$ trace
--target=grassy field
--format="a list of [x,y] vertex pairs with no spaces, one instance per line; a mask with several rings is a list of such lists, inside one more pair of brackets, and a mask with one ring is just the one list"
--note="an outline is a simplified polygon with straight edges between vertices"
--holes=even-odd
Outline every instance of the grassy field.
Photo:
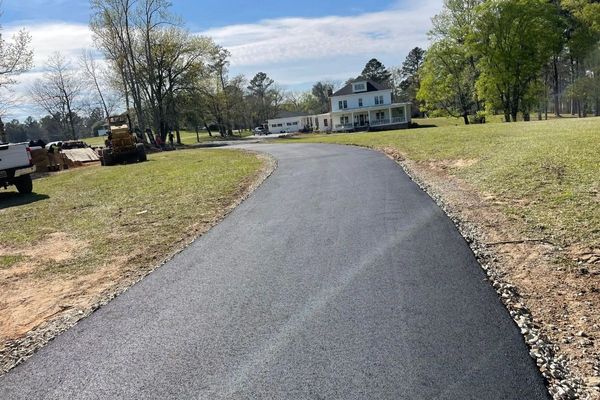
[[[223,138],[219,136],[218,132],[214,132],[212,137],[208,135],[207,131],[200,131],[198,137],[199,135],[199,142],[198,142],[198,138],[195,132],[187,131],[180,131],[181,139],[183,145],[192,145],[196,143],[202,143],[206,142],[228,140],[235,140],[240,138],[249,136],[253,134],[251,131],[245,131],[240,134],[236,132],[233,137]],[[93,137],[89,138],[82,139],[91,146],[104,146],[105,137]]]
[[34,181],[34,194],[23,197],[12,191],[0,191],[0,229],[2,236],[0,247],[0,339],[18,336],[61,311],[61,304],[79,304],[84,310],[90,300],[122,279],[153,267],[220,218],[224,213],[256,179],[265,165],[265,160],[250,153],[228,150],[182,150],[149,155],[149,162],[111,167],[93,166],[70,170]]
[[[412,121],[422,127],[439,127],[460,126],[464,126],[463,118],[443,117],[434,117],[432,118],[413,118]],[[504,123],[504,115],[490,115],[486,117],[486,124]],[[578,118],[578,115],[564,114],[559,118],[562,119]],[[558,119],[553,114],[548,114],[548,120]],[[531,114],[531,121],[537,121],[537,114]],[[523,117],[520,113],[518,116],[518,121],[523,121]]]
[[0,192],[0,225],[3,235],[3,243],[18,247],[32,246],[50,234],[58,232],[65,233],[79,242],[88,244],[82,254],[65,264],[45,266],[66,271],[73,271],[83,268],[93,268],[93,264],[112,257],[117,250],[129,251],[142,241],[154,248],[167,249],[189,231],[186,230],[198,221],[210,221],[223,207],[228,205],[239,190],[241,183],[252,177],[261,166],[261,161],[251,154],[228,151],[190,151],[167,152],[151,155],[147,163],[124,165],[107,168],[96,166],[69,171],[34,181],[35,194],[30,197],[19,197],[13,192]]
[[516,218],[523,219],[532,235],[550,238],[565,246],[579,243],[591,247],[600,247],[600,118],[583,119],[564,119],[506,124],[500,124],[445,126],[388,132],[328,135],[307,135],[293,142],[319,142],[357,145],[379,149],[392,146],[406,157],[416,162],[438,162],[450,165],[450,172],[465,180],[482,193],[489,194],[506,201],[505,212]]

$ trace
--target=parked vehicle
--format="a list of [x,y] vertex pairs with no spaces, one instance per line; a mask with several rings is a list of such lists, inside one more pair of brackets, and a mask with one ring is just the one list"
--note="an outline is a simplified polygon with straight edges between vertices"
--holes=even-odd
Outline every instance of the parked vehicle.
[[110,133],[106,141],[107,147],[98,151],[102,166],[108,166],[125,162],[133,163],[134,162],[143,162],[147,160],[145,148],[143,143],[138,143],[138,139],[132,130],[128,115],[121,115],[119,116],[112,116],[108,118],[110,129]]
[[7,188],[12,185],[16,186],[19,193],[24,194],[31,193],[33,188],[31,175],[34,171],[35,167],[33,167],[31,153],[28,144],[23,143],[19,144],[0,144],[0,186]]
[[263,127],[255,127],[253,130],[256,135],[267,135],[268,133],[268,131]]

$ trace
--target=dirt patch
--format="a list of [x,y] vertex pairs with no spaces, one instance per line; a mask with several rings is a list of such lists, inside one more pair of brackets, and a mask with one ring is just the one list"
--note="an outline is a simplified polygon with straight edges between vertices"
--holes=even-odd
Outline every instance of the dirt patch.
[[[383,152],[401,164],[413,178],[438,201],[452,218],[471,245],[484,268],[498,291],[524,335],[543,374],[548,380],[551,393],[557,399],[581,398],[586,399],[600,399],[600,289],[600,250],[587,248],[584,243],[565,248],[545,237],[525,237],[526,228],[517,220],[511,218],[502,210],[505,204],[515,204],[512,199],[500,198],[478,191],[452,174],[453,169],[475,164],[477,160],[460,160],[456,162],[419,162],[408,161],[394,148],[382,148]],[[526,316],[531,322],[522,323]]]
[[73,258],[77,251],[82,251],[87,247],[87,243],[78,240],[70,236],[64,232],[55,232],[49,234],[33,246],[25,248],[13,248],[6,246],[0,246],[0,256],[20,256],[34,260],[38,260],[39,263],[46,261],[57,261],[55,262],[65,261]]
[[[0,257],[9,256],[16,261],[0,269],[0,373],[5,372],[22,362],[55,337],[117,296],[166,262],[219,222],[238,205],[276,169],[276,160],[264,155],[257,155],[265,161],[262,169],[240,184],[238,191],[221,206],[215,217],[204,220],[199,215],[198,222],[189,227],[188,233],[171,245],[168,253],[162,251],[140,254],[134,252],[105,260],[83,274],[43,274],[44,269],[51,267],[53,262],[67,262],[88,248],[88,244],[77,240],[66,233],[49,234],[33,246],[22,249],[0,246]],[[151,261],[140,266],[139,259]]]

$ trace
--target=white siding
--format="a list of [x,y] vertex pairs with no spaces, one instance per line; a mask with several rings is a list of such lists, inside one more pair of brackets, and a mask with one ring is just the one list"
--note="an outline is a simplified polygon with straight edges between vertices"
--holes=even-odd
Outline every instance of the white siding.
[[271,133],[293,133],[298,132],[307,127],[311,127],[311,122],[310,120],[311,116],[298,116],[300,117],[295,117],[272,119],[268,119],[268,131]]
[[[392,97],[391,90],[382,90],[380,91],[366,92],[353,94],[344,96],[336,96],[331,98],[333,112],[337,112],[349,110],[355,110],[366,107],[371,107],[381,105],[392,105]],[[376,104],[376,98],[380,99],[380,97],[383,97],[383,104]],[[346,102],[347,108],[344,108],[344,102]],[[342,103],[342,108],[340,108],[340,100]],[[362,106],[359,104],[362,98]]]
[[327,114],[322,114],[315,116],[318,120],[318,130],[321,132],[327,132],[332,130],[332,123],[333,125],[332,117],[330,113],[325,113]]

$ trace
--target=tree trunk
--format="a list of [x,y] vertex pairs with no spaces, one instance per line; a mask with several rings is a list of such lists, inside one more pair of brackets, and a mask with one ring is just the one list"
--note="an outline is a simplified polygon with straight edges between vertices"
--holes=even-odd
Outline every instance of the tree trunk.
[[204,125],[206,129],[209,136],[210,137],[212,137],[213,136],[211,131],[210,128],[206,122],[206,121],[203,116],[202,118],[202,122]]
[[554,55],[553,62],[553,90],[554,110],[556,117],[560,117],[560,101],[559,97],[560,85],[560,79],[558,69],[558,57]]
[[182,144],[181,140],[180,131],[179,123],[176,122],[175,124],[176,138],[177,144],[180,145]]
[[75,131],[75,129],[73,119],[73,113],[71,109],[70,101],[67,100],[66,104],[68,116],[70,131],[71,129],[71,136],[73,140],[76,140],[77,138]]
[[468,113],[464,112],[466,113],[463,113],[463,117],[464,123],[465,125],[469,125],[470,123],[468,116]]
[[515,106],[514,105],[511,109],[511,118],[512,122],[517,122],[518,114],[518,108]]
[[9,142],[8,141],[6,133],[4,124],[0,116],[0,142],[5,143]]

